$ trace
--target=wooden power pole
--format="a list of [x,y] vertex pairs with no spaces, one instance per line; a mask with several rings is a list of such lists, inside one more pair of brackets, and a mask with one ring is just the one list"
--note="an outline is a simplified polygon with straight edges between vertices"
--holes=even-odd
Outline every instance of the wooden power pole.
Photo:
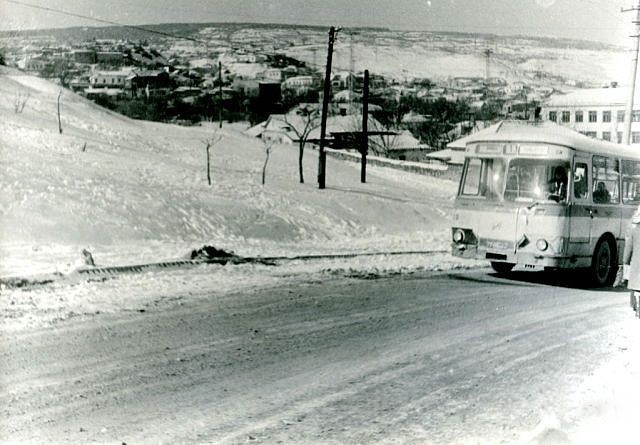
[[636,13],[636,19],[633,23],[635,24],[636,33],[632,36],[635,40],[634,58],[632,64],[632,70],[630,90],[626,105],[625,111],[624,122],[623,143],[629,145],[631,141],[631,130],[634,101],[636,79],[637,75],[638,58],[640,47],[640,0],[638,0],[638,6],[626,10],[622,9],[622,12],[635,11]]
[[219,102],[219,128],[222,128],[223,110],[223,104],[222,83],[222,65],[220,61],[219,62],[218,66],[219,86],[218,94]]
[[362,126],[362,135],[361,158],[361,183],[366,183],[366,170],[368,147],[368,106],[369,84],[369,71],[365,69],[364,74],[363,95]]
[[324,189],[326,185],[326,154],[325,150],[326,136],[326,126],[327,122],[329,98],[331,90],[331,76],[333,47],[336,34],[339,30],[332,26],[329,31],[329,37],[327,61],[324,83],[323,102],[321,117],[321,129],[319,151],[318,179],[319,189]]

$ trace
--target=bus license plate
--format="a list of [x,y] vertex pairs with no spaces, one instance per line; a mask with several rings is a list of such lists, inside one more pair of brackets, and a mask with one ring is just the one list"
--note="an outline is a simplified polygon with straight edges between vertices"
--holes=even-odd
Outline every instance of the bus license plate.
[[486,244],[487,249],[502,250],[509,250],[512,246],[510,242],[506,241],[498,240],[488,240],[487,239]]

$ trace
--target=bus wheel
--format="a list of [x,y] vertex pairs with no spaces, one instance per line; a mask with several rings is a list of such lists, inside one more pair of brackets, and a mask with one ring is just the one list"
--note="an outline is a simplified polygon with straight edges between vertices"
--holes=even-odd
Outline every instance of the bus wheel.
[[500,274],[506,274],[510,272],[513,268],[516,265],[512,263],[500,262],[491,262],[491,266],[495,272],[496,272]]
[[591,269],[590,271],[593,282],[597,287],[608,286],[612,285],[615,280],[617,271],[617,262],[614,256],[614,249],[609,240],[602,238],[597,244],[592,259]]

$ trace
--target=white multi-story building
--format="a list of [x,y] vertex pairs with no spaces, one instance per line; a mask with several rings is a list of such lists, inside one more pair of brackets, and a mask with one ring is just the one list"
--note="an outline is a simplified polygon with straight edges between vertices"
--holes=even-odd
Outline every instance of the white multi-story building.
[[296,76],[288,78],[282,84],[283,89],[291,90],[296,92],[298,94],[302,94],[312,89],[314,85],[315,81],[313,76]]
[[[577,90],[568,94],[551,96],[542,107],[541,114],[541,119],[551,121],[567,126],[588,136],[613,142],[622,143],[624,129],[625,111],[629,90],[625,88],[604,88]],[[632,113],[631,136],[630,141],[632,145],[640,145],[640,95],[637,90],[634,100],[634,109]]]
[[124,88],[127,77],[131,74],[132,69],[123,69],[119,71],[101,71],[103,70],[95,71],[89,78],[90,87],[99,88],[103,87],[120,88]]
[[268,68],[270,69],[266,69],[263,73],[262,76],[265,80],[270,81],[278,82],[282,81],[283,75],[281,70],[277,68]]

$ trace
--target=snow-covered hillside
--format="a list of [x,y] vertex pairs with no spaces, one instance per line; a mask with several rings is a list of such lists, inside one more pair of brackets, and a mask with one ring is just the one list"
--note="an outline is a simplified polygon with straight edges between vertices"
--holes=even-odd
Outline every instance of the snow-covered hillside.
[[[268,167],[266,186],[261,185],[261,171],[265,156],[260,140],[242,135],[243,126],[231,125],[217,131],[217,126],[185,127],[132,120],[99,107],[64,89],[60,99],[62,134],[58,132],[57,99],[60,88],[49,81],[6,69],[0,73],[0,216],[0,276],[67,270],[77,262],[81,249],[89,248],[99,265],[117,264],[174,258],[206,243],[245,255],[265,255],[356,251],[448,248],[447,216],[455,189],[454,182],[381,168],[369,168],[369,183],[360,184],[358,165],[329,159],[327,189],[319,192],[315,182],[317,153],[308,149],[305,156],[306,185],[297,182],[297,147],[284,145],[274,147]],[[212,148],[212,187],[207,185],[206,174],[205,140],[218,131],[224,138]],[[19,97],[29,97],[23,112],[17,113],[14,106]]]

